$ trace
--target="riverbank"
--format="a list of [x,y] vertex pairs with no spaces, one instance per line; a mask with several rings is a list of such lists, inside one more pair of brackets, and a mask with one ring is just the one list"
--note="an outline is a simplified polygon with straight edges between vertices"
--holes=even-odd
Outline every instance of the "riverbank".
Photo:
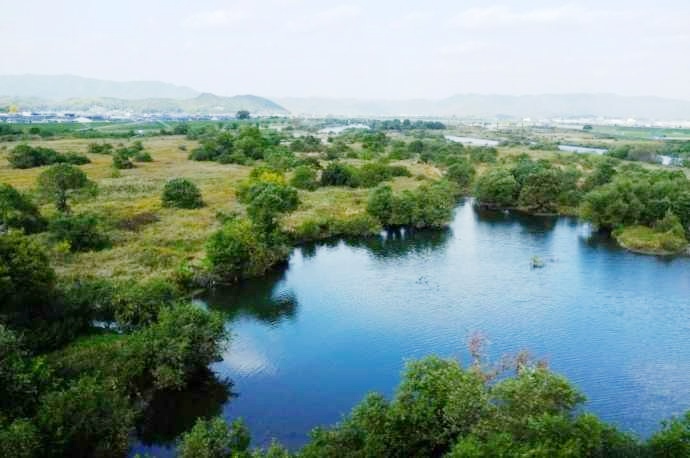
[[690,253],[690,246],[685,238],[669,232],[660,232],[652,228],[641,226],[634,226],[624,228],[618,231],[614,231],[613,236],[620,246],[627,250],[638,254],[660,256],[672,256]]

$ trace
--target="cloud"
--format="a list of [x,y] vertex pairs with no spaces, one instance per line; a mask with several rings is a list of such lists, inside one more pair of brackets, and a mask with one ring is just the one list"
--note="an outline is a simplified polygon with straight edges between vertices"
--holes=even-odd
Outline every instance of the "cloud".
[[251,15],[247,10],[237,9],[232,10],[228,9],[221,9],[223,10],[205,11],[196,13],[186,18],[182,23],[185,28],[194,29],[221,28],[240,23],[250,17]]
[[434,17],[434,13],[431,11],[413,11],[404,15],[392,20],[390,24],[392,28],[397,29],[401,29],[426,25]]
[[517,11],[504,6],[494,6],[466,9],[451,19],[452,25],[468,28],[481,28],[548,24],[585,22],[591,20],[596,13],[592,13],[577,7],[567,5],[555,8],[545,8],[522,11]]
[[288,22],[288,27],[292,30],[310,30],[333,26],[338,24],[343,21],[347,21],[359,17],[361,13],[361,9],[355,5],[339,5],[329,9],[306,15]]
[[437,54],[443,57],[455,57],[464,55],[485,49],[488,46],[487,43],[479,41],[468,41],[465,42],[443,46],[437,50]]

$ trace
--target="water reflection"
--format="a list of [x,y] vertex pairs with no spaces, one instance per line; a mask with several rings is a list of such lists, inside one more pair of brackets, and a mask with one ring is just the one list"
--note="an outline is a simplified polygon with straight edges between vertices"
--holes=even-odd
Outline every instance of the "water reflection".
[[161,446],[171,445],[179,435],[189,430],[199,418],[212,418],[219,415],[222,411],[222,407],[235,395],[231,391],[232,383],[227,379],[221,379],[208,369],[188,386],[181,390],[165,390],[156,392],[147,406],[137,427],[137,437],[144,446],[156,445]]
[[210,309],[223,313],[230,322],[241,317],[250,317],[273,326],[277,325],[284,320],[289,320],[295,317],[298,307],[298,302],[293,292],[288,290],[283,290],[279,287],[284,280],[286,271],[284,266],[268,273],[265,277],[238,284],[216,288],[203,297]]
[[536,216],[517,211],[509,211],[489,209],[478,206],[474,208],[478,221],[494,226],[508,225],[511,226],[518,226],[528,233],[546,233],[554,230],[559,219],[557,216],[552,216],[546,215],[540,216]]

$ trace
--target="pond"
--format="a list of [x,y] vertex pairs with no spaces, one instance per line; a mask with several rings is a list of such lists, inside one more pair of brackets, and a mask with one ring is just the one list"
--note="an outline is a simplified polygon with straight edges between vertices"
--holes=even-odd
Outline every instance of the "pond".
[[[494,359],[526,349],[569,378],[589,398],[586,408],[625,430],[646,436],[658,428],[659,421],[690,408],[690,259],[649,257],[626,252],[605,238],[591,233],[587,225],[568,218],[530,217],[480,210],[466,202],[458,207],[451,227],[445,231],[400,232],[362,241],[341,241],[295,249],[286,268],[265,278],[213,293],[204,300],[209,307],[224,313],[234,338],[222,361],[213,365],[209,379],[186,392],[162,395],[148,411],[134,450],[162,456],[172,453],[172,437],[190,427],[197,416],[222,414],[228,420],[242,416],[250,427],[256,445],[264,445],[274,437],[293,448],[303,445],[311,428],[335,423],[370,390],[392,395],[406,360],[432,354],[468,360],[465,341],[477,331],[488,338],[488,353]],[[545,262],[542,269],[531,268],[533,255]]]
[[487,139],[480,138],[459,136],[451,135],[446,135],[445,138],[450,141],[463,144],[464,145],[474,146],[493,147],[497,146],[501,143],[499,141]]
[[562,144],[557,147],[561,151],[577,153],[584,154],[596,154],[601,155],[605,154],[608,150],[604,148],[587,147],[583,146],[571,145],[566,145]]

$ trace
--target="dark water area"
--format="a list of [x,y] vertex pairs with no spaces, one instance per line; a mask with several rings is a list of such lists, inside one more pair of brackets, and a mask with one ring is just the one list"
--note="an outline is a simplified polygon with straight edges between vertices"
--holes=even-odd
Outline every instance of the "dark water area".
[[[465,342],[478,332],[488,338],[488,355],[495,359],[524,350],[549,362],[551,369],[568,377],[588,398],[585,408],[624,429],[645,437],[657,429],[661,420],[690,409],[690,259],[653,257],[628,253],[575,219],[525,216],[475,209],[469,202],[458,207],[452,226],[446,231],[399,232],[368,240],[340,241],[295,249],[286,268],[269,276],[215,292],[203,299],[209,308],[224,313],[234,338],[222,361],[211,367],[212,372],[198,387],[179,393],[162,394],[147,412],[133,451],[165,456],[173,453],[173,437],[192,426],[197,417],[223,415],[228,421],[241,416],[251,429],[255,445],[266,445],[273,437],[294,449],[305,443],[312,427],[335,423],[371,390],[392,395],[406,360],[433,354],[469,360]],[[532,269],[533,255],[544,261],[544,268]]]

